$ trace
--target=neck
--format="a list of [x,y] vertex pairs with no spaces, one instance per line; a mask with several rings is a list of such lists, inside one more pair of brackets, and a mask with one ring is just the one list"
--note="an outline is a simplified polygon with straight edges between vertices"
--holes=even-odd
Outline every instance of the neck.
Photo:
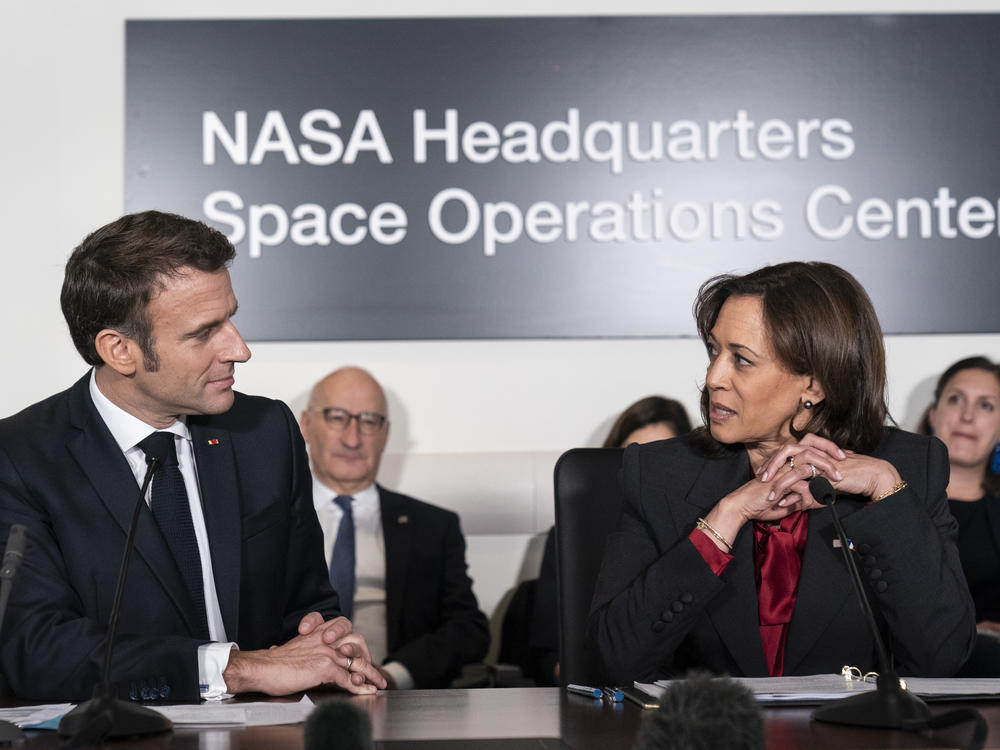
[[347,480],[337,480],[331,477],[327,477],[317,476],[322,484],[339,495],[353,496],[373,485],[374,481],[367,478],[355,481]]
[[158,413],[152,409],[146,408],[131,386],[131,380],[105,365],[96,369],[95,374],[95,382],[100,392],[113,404],[134,417],[157,429],[163,429],[169,427],[178,420],[179,415]]
[[965,501],[975,501],[983,497],[984,493],[982,484],[986,464],[975,466],[960,466],[952,463],[949,483],[947,489],[947,495],[949,499]]
[[759,443],[749,443],[745,445],[749,458],[752,470],[755,474],[759,468],[766,464],[783,443],[775,442],[761,442]]

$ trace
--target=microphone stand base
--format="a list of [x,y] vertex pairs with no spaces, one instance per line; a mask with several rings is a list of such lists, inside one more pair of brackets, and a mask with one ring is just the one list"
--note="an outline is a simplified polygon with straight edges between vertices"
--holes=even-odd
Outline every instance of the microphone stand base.
[[876,690],[832,701],[814,710],[812,716],[814,720],[847,725],[889,729],[900,729],[914,731],[926,728],[931,717],[930,709],[922,699],[910,692],[899,687],[897,682],[897,687],[885,689],[881,686]]
[[4,745],[20,743],[25,740],[25,736],[22,730],[14,724],[6,721],[0,721],[0,745]]
[[101,739],[151,734],[172,730],[172,721],[155,710],[113,697],[110,686],[106,685],[97,685],[94,691],[94,698],[79,705],[63,717],[58,728],[58,734],[67,737],[76,737],[83,734],[88,741],[97,741]]

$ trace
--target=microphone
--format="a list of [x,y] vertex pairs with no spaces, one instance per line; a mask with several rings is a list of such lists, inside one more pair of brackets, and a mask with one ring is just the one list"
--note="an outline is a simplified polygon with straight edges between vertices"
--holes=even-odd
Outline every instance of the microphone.
[[669,747],[678,750],[765,750],[764,724],[762,714],[749,688],[729,678],[714,678],[706,673],[692,673],[683,680],[674,681],[660,698],[660,707],[642,722],[633,750],[661,750]]
[[879,728],[917,730],[926,728],[932,718],[929,709],[924,701],[901,686],[899,678],[893,670],[851,550],[849,541],[835,508],[836,492],[825,477],[817,476],[809,481],[809,490],[816,502],[829,507],[856,595],[875,643],[879,662],[879,673],[876,691],[860,694],[828,703],[813,711],[813,718],[819,721]]
[[333,700],[319,704],[304,722],[304,750],[374,750],[373,731],[372,724],[368,714],[347,700]]
[[[2,629],[6,608],[13,585],[13,581],[24,555],[27,535],[27,530],[24,525],[12,524],[0,568],[0,634],[2,634]],[[0,745],[19,743],[24,740],[24,734],[15,724],[5,721],[0,721]]]
[[58,729],[59,735],[73,738],[69,747],[97,744],[105,738],[148,734],[170,730],[173,725],[169,719],[157,711],[118,699],[115,688],[111,681],[111,664],[123,593],[139,518],[149,484],[155,471],[161,463],[161,458],[147,456],[148,467],[139,491],[126,538],[110,615],[106,641],[102,680],[95,687],[92,699],[80,704],[61,719]]

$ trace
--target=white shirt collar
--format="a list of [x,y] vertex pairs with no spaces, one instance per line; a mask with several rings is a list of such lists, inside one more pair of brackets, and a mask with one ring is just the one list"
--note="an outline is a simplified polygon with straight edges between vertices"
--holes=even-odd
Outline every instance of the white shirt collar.
[[182,417],[167,428],[160,429],[150,425],[125,411],[111,401],[101,392],[96,383],[96,368],[91,371],[89,386],[90,395],[95,406],[119,447],[124,452],[133,448],[154,430],[170,432],[190,441],[190,431]]
[[[377,485],[373,483],[364,489],[351,495],[354,499],[352,506],[355,510],[362,509],[379,509],[379,494]],[[326,509],[332,505],[332,499],[340,494],[324,484],[313,474],[313,488],[314,506],[318,509]]]

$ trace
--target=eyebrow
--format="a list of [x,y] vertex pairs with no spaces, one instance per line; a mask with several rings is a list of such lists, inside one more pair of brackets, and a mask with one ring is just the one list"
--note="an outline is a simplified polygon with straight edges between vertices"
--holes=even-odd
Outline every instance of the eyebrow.
[[[729,344],[727,348],[733,349],[744,350],[757,357],[763,357],[761,355],[751,348],[745,345],[736,343],[737,344]],[[708,333],[708,338],[713,344],[720,345],[713,333]]]
[[224,317],[206,322],[194,330],[184,334],[184,339],[196,338],[202,333],[206,331],[220,326],[235,315],[238,310],[238,302]]

